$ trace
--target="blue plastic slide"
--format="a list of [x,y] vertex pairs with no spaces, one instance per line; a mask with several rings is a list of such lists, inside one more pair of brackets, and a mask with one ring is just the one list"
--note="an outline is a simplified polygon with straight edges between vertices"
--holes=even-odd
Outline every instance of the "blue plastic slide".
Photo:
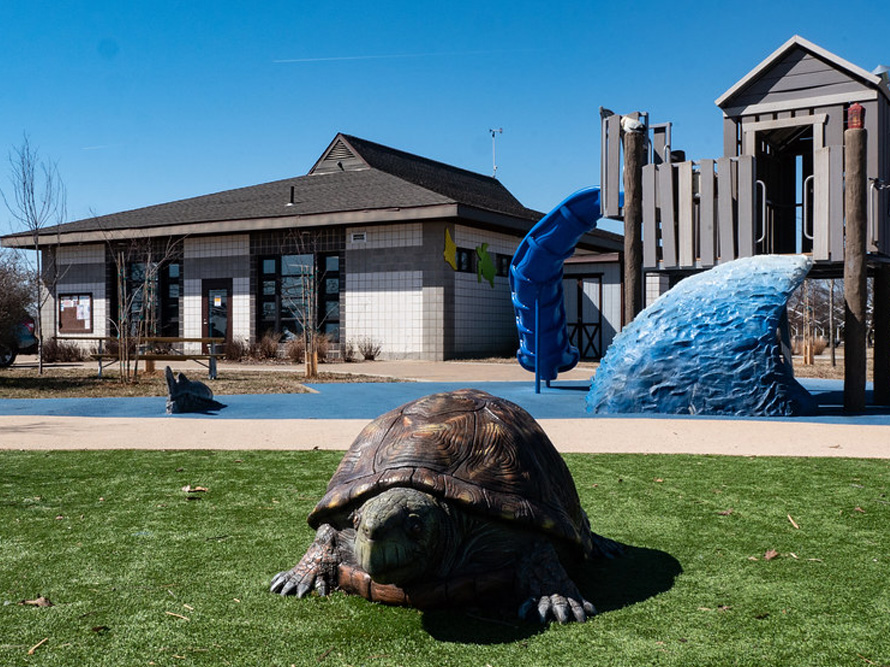
[[537,223],[519,245],[511,262],[509,278],[520,341],[517,358],[523,368],[536,374],[536,389],[541,378],[548,382],[556,378],[558,373],[570,370],[577,364],[580,356],[578,349],[569,342],[562,284],[564,260],[571,256],[580,238],[595,227],[601,211],[599,188],[585,188],[571,195]]

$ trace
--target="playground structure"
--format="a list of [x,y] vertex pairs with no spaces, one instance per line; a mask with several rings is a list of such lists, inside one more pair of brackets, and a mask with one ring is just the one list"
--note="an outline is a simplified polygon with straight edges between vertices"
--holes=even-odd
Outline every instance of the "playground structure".
[[599,188],[587,188],[574,193],[538,222],[521,242],[512,259],[509,274],[510,286],[520,340],[517,358],[524,369],[535,373],[535,388],[539,394],[541,378],[548,383],[557,377],[557,373],[568,371],[576,365],[580,357],[578,349],[569,341],[563,287],[563,262],[571,255],[582,236],[593,229],[601,216]]
[[[812,278],[844,278],[848,317],[845,326],[845,392],[853,397],[848,407],[852,412],[865,406],[865,275],[874,278],[874,378],[876,403],[890,405],[890,90],[887,73],[871,73],[795,35],[716,100],[723,114],[724,156],[715,159],[689,160],[672,146],[671,123],[649,125],[646,113],[620,115],[602,109],[601,215],[625,222],[625,277],[649,274],[669,275],[671,286],[686,276],[740,258],[769,254],[805,254],[813,261]],[[538,360],[536,375],[548,380],[572,365],[575,356],[555,330],[560,311],[548,300],[529,301],[530,289],[522,294],[513,291],[521,340],[520,361],[529,371]],[[634,157],[627,150],[627,137],[643,134],[642,169],[629,168]],[[549,284],[558,283],[557,254],[548,254],[545,261]],[[513,262],[525,262],[519,274],[533,276],[524,241]],[[571,197],[540,223],[556,224]],[[531,318],[535,303],[545,319],[546,333]],[[559,231],[537,232],[540,236],[560,238]],[[626,302],[634,301],[625,285]],[[628,324],[638,310],[622,321]],[[572,252],[561,245],[561,255]]]

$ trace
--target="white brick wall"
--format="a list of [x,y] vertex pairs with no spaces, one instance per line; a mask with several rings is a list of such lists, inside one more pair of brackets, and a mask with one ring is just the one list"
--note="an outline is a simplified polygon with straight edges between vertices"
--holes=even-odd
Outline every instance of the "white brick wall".
[[669,289],[669,278],[666,274],[648,273],[645,276],[645,306],[647,307],[653,303],[658,297]]
[[370,338],[381,345],[381,356],[392,359],[420,356],[423,352],[423,305],[422,271],[385,272],[346,274],[345,312],[348,324],[348,342],[357,342],[363,338]]
[[250,336],[250,279],[246,278],[233,278],[233,291],[231,308],[232,316],[232,338],[235,340],[242,340],[247,341]]

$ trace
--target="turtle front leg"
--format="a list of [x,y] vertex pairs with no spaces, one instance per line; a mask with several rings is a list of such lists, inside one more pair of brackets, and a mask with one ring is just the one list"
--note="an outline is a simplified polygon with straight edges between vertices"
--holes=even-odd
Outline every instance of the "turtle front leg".
[[549,541],[539,541],[523,558],[519,568],[520,585],[528,597],[519,607],[519,617],[525,620],[543,623],[555,620],[562,624],[573,622],[584,622],[590,617],[597,614],[593,604],[584,599],[576,585],[567,574],[559,559],[557,552]]
[[337,570],[342,557],[342,551],[339,543],[340,533],[328,524],[323,524],[317,531],[315,539],[301,560],[292,569],[278,573],[271,582],[271,592],[283,595],[295,595],[301,599],[314,589],[322,596],[327,595],[337,583]]

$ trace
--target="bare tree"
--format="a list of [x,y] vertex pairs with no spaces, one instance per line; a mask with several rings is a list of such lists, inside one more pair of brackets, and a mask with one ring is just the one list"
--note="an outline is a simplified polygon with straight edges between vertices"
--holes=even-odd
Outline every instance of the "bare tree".
[[[290,230],[281,241],[282,263],[282,274],[281,295],[282,305],[289,313],[300,330],[296,333],[303,337],[304,347],[305,375],[310,379],[318,375],[318,347],[323,335],[321,331],[328,314],[319,312],[320,283],[326,278],[324,269],[317,266],[317,252],[321,244],[318,231],[300,230]],[[285,267],[285,257],[289,258]]]
[[118,310],[117,319],[111,321],[117,328],[117,348],[121,382],[134,382],[138,380],[138,356],[134,360],[133,355],[145,338],[158,335],[158,281],[161,270],[166,263],[177,257],[184,237],[170,237],[161,242],[148,238],[133,238],[122,241],[113,241],[106,232],[106,240],[115,267]]
[[35,292],[36,322],[36,336],[38,340],[38,374],[43,374],[43,342],[42,319],[44,304],[52,296],[50,288],[45,291],[40,239],[41,232],[48,226],[64,223],[66,215],[66,190],[55,162],[40,158],[37,148],[31,145],[29,137],[25,134],[21,145],[12,149],[8,155],[10,171],[11,196],[1,191],[6,206],[16,222],[32,235],[33,248],[36,252],[35,267],[36,278],[33,282]]

